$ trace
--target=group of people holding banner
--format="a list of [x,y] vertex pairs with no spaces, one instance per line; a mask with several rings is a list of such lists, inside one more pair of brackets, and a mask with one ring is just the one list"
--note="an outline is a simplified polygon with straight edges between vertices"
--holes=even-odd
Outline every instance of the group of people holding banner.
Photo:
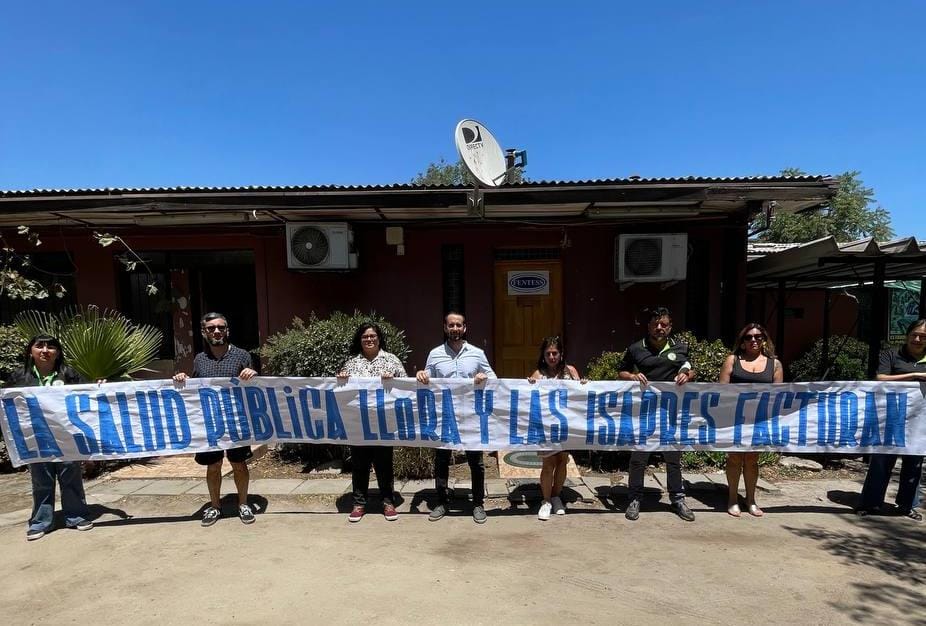
[[[646,335],[627,349],[619,366],[619,378],[645,386],[658,381],[683,385],[698,379],[688,356],[688,345],[672,337],[672,318],[669,309],[660,306],[649,310]],[[80,530],[91,530],[79,462],[38,462],[30,464],[34,502],[26,539],[37,540],[52,528],[56,481],[59,486],[66,526]],[[414,376],[420,385],[428,385],[431,378],[471,379],[476,386],[496,376],[483,351],[466,341],[466,319],[460,312],[449,312],[443,319],[444,342],[429,352],[425,367]],[[759,323],[749,323],[737,335],[734,347],[724,362],[719,377],[721,383],[782,383],[784,370],[766,330]],[[228,320],[220,313],[208,313],[200,322],[206,349],[195,357],[192,377],[236,377],[245,381],[257,375],[247,352],[230,344]],[[371,466],[375,471],[386,521],[398,520],[393,482],[393,447],[353,445],[353,505],[348,520],[359,523],[366,513]],[[245,525],[256,521],[248,500],[249,476],[246,461],[252,455],[249,446],[196,454],[196,461],[205,466],[210,502],[203,512],[202,526],[212,526],[221,516],[221,467],[224,457],[231,462],[238,498],[238,516]],[[388,339],[377,324],[367,322],[355,330],[350,356],[336,375],[342,382],[352,377],[402,378],[408,376],[400,360],[387,350]],[[66,364],[63,347],[57,338],[39,334],[28,343],[24,368],[6,386],[17,387],[86,383]],[[883,351],[877,376],[879,381],[926,381],[926,318],[910,324],[904,345]],[[759,452],[729,452],[726,468],[729,488],[727,514],[740,518],[739,480],[745,479],[745,511],[758,518],[765,514],[756,502]],[[567,513],[562,497],[568,452],[542,453],[540,520]],[[875,454],[872,458],[857,510],[860,515],[879,514],[897,455]],[[574,365],[567,363],[564,343],[560,337],[547,337],[541,344],[536,368],[528,380],[560,379],[586,382]],[[919,522],[919,488],[923,456],[903,456],[896,511]],[[684,521],[695,521],[695,514],[686,503],[681,468],[681,451],[662,451],[667,468],[668,489],[672,510]],[[625,517],[630,521],[639,519],[645,472],[650,453],[635,451],[631,456]],[[437,501],[428,518],[433,522],[449,514],[449,472],[452,450],[437,449],[434,467]],[[472,478],[473,520],[481,525],[487,519],[484,506],[485,474],[482,451],[465,452]],[[172,380],[179,385],[185,384],[187,373],[177,373]]]

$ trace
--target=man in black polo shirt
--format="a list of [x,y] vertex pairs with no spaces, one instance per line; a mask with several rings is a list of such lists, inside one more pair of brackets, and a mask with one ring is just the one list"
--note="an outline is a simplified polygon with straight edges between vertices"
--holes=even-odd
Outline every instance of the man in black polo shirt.
[[[219,313],[208,313],[201,319],[201,330],[207,349],[197,354],[194,360],[192,378],[228,378],[237,377],[243,380],[248,380],[257,374],[252,365],[249,352],[228,343],[229,329],[225,316]],[[206,479],[210,497],[210,506],[205,509],[202,520],[202,526],[212,526],[221,516],[221,492],[223,456],[227,456],[232,468],[238,495],[239,517],[247,525],[255,521],[254,513],[247,501],[249,480],[249,471],[245,461],[253,455],[250,446],[229,449],[197,453],[194,458],[198,464],[207,466]],[[172,377],[175,382],[184,383],[188,376],[182,372]]]
[[[680,386],[695,379],[695,374],[688,360],[688,345],[670,338],[672,326],[670,311],[664,307],[657,307],[649,310],[649,320],[647,328],[647,337],[631,345],[625,353],[619,368],[619,379],[637,381],[644,386],[651,381],[673,381]],[[668,488],[673,510],[684,521],[694,521],[695,515],[686,504],[681,471],[681,451],[662,451],[667,468]],[[634,451],[631,455],[628,484],[629,490],[629,503],[624,516],[629,520],[636,520],[639,516],[645,471],[651,452]]]

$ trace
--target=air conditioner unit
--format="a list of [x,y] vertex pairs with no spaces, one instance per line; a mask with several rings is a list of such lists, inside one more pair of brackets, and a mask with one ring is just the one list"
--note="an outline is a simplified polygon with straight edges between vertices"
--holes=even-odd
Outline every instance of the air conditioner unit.
[[624,283],[631,282],[664,282],[684,280],[686,276],[688,251],[687,244],[687,234],[683,233],[673,234],[620,234],[615,243],[614,272],[616,282]]
[[353,234],[348,223],[286,223],[287,259],[289,269],[306,270],[345,270],[357,268],[357,255],[353,249]]

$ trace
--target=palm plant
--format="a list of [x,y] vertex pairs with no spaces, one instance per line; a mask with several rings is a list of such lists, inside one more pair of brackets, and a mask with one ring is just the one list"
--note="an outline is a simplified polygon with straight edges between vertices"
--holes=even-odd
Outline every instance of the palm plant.
[[16,316],[14,324],[23,336],[29,338],[41,334],[56,336],[61,342],[69,365],[88,380],[120,380],[129,379],[133,373],[140,371],[157,357],[162,339],[161,331],[150,325],[137,325],[116,310],[100,310],[97,306],[80,307],[74,307],[56,315],[37,311],[25,311]]

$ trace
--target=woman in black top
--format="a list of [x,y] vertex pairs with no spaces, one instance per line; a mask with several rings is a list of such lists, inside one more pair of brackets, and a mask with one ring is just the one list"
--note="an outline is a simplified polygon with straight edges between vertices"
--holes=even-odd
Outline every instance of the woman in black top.
[[[721,369],[719,383],[783,383],[783,372],[781,364],[775,357],[773,344],[764,327],[757,323],[749,323],[738,334],[733,353],[727,357]],[[755,517],[765,515],[755,502],[755,496],[758,479],[758,462],[759,452],[732,452],[727,455],[726,470],[728,485],[728,514],[735,517],[740,517],[738,486],[741,473],[745,484],[748,512]]]
[[[94,524],[87,519],[89,515],[82,479],[81,462],[39,462],[29,464],[32,483],[33,507],[27,532],[27,540],[38,540],[51,530],[53,524],[56,481],[60,488],[62,508],[67,526],[81,531],[90,530]],[[24,368],[15,374],[5,386],[9,387],[54,386],[84,382],[76,371],[64,364],[64,352],[58,339],[49,335],[39,335],[32,338],[26,348]]]
[[[926,319],[920,318],[907,327],[905,344],[897,348],[891,348],[882,352],[876,378],[879,381],[903,381],[922,382],[926,381]],[[898,454],[872,454],[868,470],[856,512],[860,515],[880,513],[884,498]],[[898,492],[895,499],[898,511],[916,521],[922,521],[922,514],[915,509],[918,504],[918,488],[922,472],[923,457],[915,455],[902,455]]]

